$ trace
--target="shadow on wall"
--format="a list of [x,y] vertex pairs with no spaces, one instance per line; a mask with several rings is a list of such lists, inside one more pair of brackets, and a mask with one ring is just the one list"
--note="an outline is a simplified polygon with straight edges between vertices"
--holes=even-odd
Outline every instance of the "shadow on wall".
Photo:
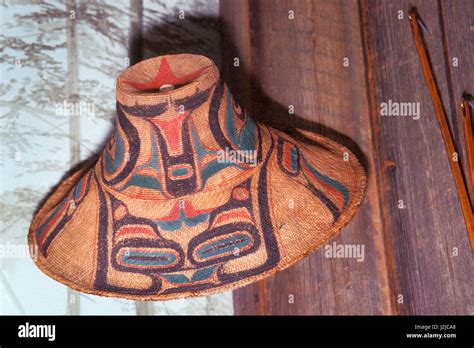
[[[367,159],[357,144],[347,136],[321,124],[310,121],[296,115],[290,119],[287,107],[280,104],[270,98],[262,91],[258,78],[240,61],[240,67],[233,68],[233,57],[239,57],[239,52],[229,33],[227,23],[216,17],[204,16],[187,16],[185,20],[175,20],[151,28],[143,33],[134,36],[130,42],[129,54],[132,65],[141,60],[162,55],[185,53],[204,55],[212,59],[221,71],[221,78],[227,83],[235,98],[256,120],[263,122],[267,119],[276,120],[271,126],[299,138],[299,140],[319,145],[307,138],[302,138],[301,134],[293,131],[295,126],[302,129],[312,131],[323,135],[344,145],[354,153],[364,168],[366,175],[369,171]],[[72,168],[63,176],[62,181],[80,168],[94,165],[110,137],[113,130],[112,129],[97,153],[85,160],[80,162]],[[248,76],[250,80],[251,98],[245,98],[243,89],[250,85],[244,83],[242,76]],[[57,187],[57,184],[39,204],[36,209],[35,213]],[[257,62],[261,64],[265,62]]]

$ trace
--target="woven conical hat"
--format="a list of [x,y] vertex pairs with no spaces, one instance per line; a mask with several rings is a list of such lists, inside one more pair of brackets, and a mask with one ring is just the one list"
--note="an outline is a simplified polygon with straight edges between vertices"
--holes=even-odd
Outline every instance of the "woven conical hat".
[[191,296],[198,296],[239,287],[261,279],[287,267],[307,255],[332,237],[352,218],[363,198],[366,185],[365,172],[355,156],[345,147],[329,139],[311,132],[296,130],[292,136],[254,121],[235,101],[214,63],[208,58],[196,55],[180,54],[147,59],[129,68],[117,79],[117,117],[111,138],[94,164],[78,170],[61,182],[34,216],[29,233],[29,244],[39,251],[35,263],[45,274],[77,290],[98,295],[121,297],[139,300],[163,300]]

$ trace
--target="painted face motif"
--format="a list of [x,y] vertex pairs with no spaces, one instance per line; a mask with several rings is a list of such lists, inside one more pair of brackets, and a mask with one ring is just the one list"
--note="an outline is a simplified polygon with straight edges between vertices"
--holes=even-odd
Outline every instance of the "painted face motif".
[[[99,290],[118,291],[116,287],[108,281],[107,272],[112,268],[117,271],[139,274],[151,278],[150,286],[142,290],[121,288],[134,294],[170,293],[202,289],[229,282],[245,273],[251,275],[271,267],[278,261],[278,248],[274,245],[267,250],[261,250],[256,267],[236,272],[226,271],[223,266],[230,261],[255,253],[267,239],[255,218],[254,204],[258,205],[258,197],[251,197],[251,187],[256,163],[262,159],[262,148],[260,130],[255,122],[244,113],[220,80],[214,86],[184,98],[169,100],[156,105],[132,106],[118,105],[118,126],[110,147],[106,149],[103,164],[105,179],[111,178],[106,182],[123,195],[130,194],[138,187],[141,191],[135,191],[135,198],[140,198],[140,193],[152,191],[172,200],[163,209],[139,218],[130,213],[126,203],[110,193],[99,190],[100,207],[110,207],[110,211],[102,211],[103,216],[112,216],[111,225],[114,237],[106,245],[111,251],[111,260],[103,259],[95,285]],[[200,201],[199,197],[188,197],[207,189],[206,184],[215,176],[222,175],[223,169],[235,176],[248,177],[220,196],[214,205]],[[114,160],[123,158],[128,145],[131,157],[146,158],[146,161],[128,166]],[[146,124],[151,141],[145,146],[146,139],[142,139],[134,129],[134,121],[142,127]],[[212,142],[203,140],[206,135],[199,131],[196,122],[208,122]],[[192,117],[194,112],[202,106],[207,109],[207,119],[197,120]],[[232,151],[243,155],[244,161],[230,160],[221,154]],[[252,162],[248,160],[249,154],[255,154]],[[271,237],[271,225],[267,232]],[[125,139],[131,134],[134,139]]]
[[[224,84],[219,80],[216,85],[208,89],[184,98],[162,102],[156,105],[128,106],[117,103],[118,122],[115,133],[103,156],[103,176],[107,184],[138,199],[144,191],[150,190],[153,197],[175,198],[202,191],[215,174],[222,176],[224,169],[227,180],[231,180],[244,172],[252,169],[261,158],[261,141],[257,124],[241,110],[236,120],[235,112],[239,110],[230,92],[224,93]],[[208,117],[197,119],[193,117],[194,112],[200,108],[209,110]],[[199,132],[197,123],[206,123],[210,132]],[[226,111],[219,114],[219,109],[222,99],[226,100]],[[228,159],[232,154],[241,157],[233,161]],[[225,130],[220,128],[223,119],[225,123]],[[136,127],[146,130],[140,134]],[[211,89],[215,89],[212,96],[210,98]]]

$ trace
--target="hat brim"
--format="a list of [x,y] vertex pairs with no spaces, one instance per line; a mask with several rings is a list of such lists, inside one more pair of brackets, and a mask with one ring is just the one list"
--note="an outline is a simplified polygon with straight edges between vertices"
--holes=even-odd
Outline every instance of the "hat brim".
[[[199,226],[209,226],[188,241],[183,254],[178,254],[173,257],[190,259],[195,268],[191,269],[175,264],[167,269],[165,278],[161,276],[159,267],[152,268],[134,263],[121,263],[126,257],[122,250],[150,250],[154,247],[161,251],[175,246],[152,241],[143,233],[138,238],[115,240],[109,235],[114,222],[114,201],[110,201],[94,175],[94,167],[80,168],[59,184],[34,216],[28,236],[30,246],[40,249],[34,261],[40,270],[52,278],[78,291],[102,296],[121,297],[136,300],[167,300],[193,296],[203,296],[244,286],[287,268],[309,254],[328,241],[350,221],[364,198],[367,182],[365,170],[356,157],[348,148],[326,137],[300,129],[296,138],[274,129],[267,128],[272,139],[272,147],[263,164],[246,180],[247,184],[231,185],[209,192],[195,194],[191,199],[214,202],[217,206]],[[57,234],[47,253],[42,252],[38,240],[38,230],[62,202],[67,205],[63,207],[63,231]],[[247,197],[235,197],[236,187],[249,192],[247,207],[254,226],[245,216],[236,222],[231,215],[229,223],[217,223],[212,229],[209,215],[215,221],[227,210],[239,213],[245,210],[245,204],[233,205],[228,202],[237,199],[244,203]],[[229,252],[208,258],[204,257],[210,241],[218,241],[224,238],[228,241],[241,241],[237,254]],[[68,195],[75,195],[74,189],[79,181],[87,177],[87,186],[78,196],[89,203],[80,202],[71,209],[66,203]],[[156,210],[166,210],[174,203],[170,201],[157,203]],[[128,222],[135,227],[141,220],[138,216]],[[126,210],[128,215],[136,215],[140,208]],[[171,239],[179,233],[174,231],[165,235]],[[109,225],[103,234],[99,231],[104,223]],[[112,243],[117,243],[117,253],[113,255]],[[232,224],[234,230],[225,229]]]

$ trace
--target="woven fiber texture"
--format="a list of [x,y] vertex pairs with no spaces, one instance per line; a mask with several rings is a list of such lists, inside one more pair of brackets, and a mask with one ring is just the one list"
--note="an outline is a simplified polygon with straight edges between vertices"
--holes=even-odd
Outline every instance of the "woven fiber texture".
[[343,146],[327,138],[307,131],[297,130],[290,135],[256,122],[237,104],[213,62],[204,56],[181,54],[158,57],[143,61],[127,69],[117,80],[117,117],[112,135],[97,161],[88,167],[79,169],[59,184],[34,216],[28,238],[31,246],[39,249],[36,265],[49,276],[79,291],[105,296],[123,297],[138,300],[165,300],[191,296],[199,296],[240,287],[270,275],[289,266],[310,253],[337,233],[354,215],[364,196],[367,176],[355,156]]

